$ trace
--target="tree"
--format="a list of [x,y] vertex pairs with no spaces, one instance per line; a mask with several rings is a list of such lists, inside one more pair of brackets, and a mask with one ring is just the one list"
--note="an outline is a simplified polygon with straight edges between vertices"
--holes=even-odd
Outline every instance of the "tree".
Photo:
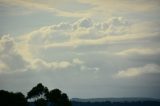
[[63,93],[58,89],[54,89],[50,91],[48,96],[48,100],[54,103],[58,106],[71,106],[71,102],[70,102],[68,97],[67,94]]
[[36,106],[47,106],[47,101],[45,99],[41,98],[42,99],[38,99],[37,101],[35,101]]
[[[14,97],[13,97],[15,102],[19,103],[17,104],[21,104],[21,105],[22,106],[24,106],[25,103],[26,105],[27,101],[25,97],[21,92],[16,92],[18,93],[14,93]],[[21,106],[20,105],[19,105],[17,106]]]
[[40,83],[38,84],[29,91],[27,95],[27,99],[30,99],[35,98],[36,99],[42,96],[44,96],[45,99],[48,94],[49,93],[48,88],[43,86],[42,83]]
[[66,93],[62,93],[61,96],[61,100],[62,106],[71,106],[71,103]]
[[59,103],[61,98],[61,91],[59,89],[55,89],[50,91],[48,96],[48,100],[55,103]]
[[[2,90],[0,90],[0,106],[28,106],[26,105],[31,106],[49,106],[47,105],[52,106],[71,106],[71,103],[67,95],[68,94],[62,93],[62,91],[58,89],[54,89],[49,92],[48,88],[44,86],[40,83],[38,84],[30,90],[27,94],[27,98],[25,98],[25,96],[20,92],[15,93]],[[27,103],[27,99],[30,99],[31,99],[31,101],[29,100],[28,105]]]
[[0,90],[0,106],[26,106],[27,102],[24,95],[22,93],[18,92],[19,93],[14,93],[2,90]]

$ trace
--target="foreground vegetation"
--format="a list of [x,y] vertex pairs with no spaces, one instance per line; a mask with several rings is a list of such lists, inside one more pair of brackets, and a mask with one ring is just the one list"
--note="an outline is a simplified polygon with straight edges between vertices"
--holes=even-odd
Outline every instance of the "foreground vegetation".
[[160,101],[145,101],[127,102],[111,102],[107,101],[101,102],[83,102],[73,101],[71,102],[68,97],[67,94],[63,93],[58,89],[54,89],[49,91],[47,87],[44,86],[40,83],[39,83],[28,92],[26,98],[21,92],[15,93],[2,90],[0,90],[0,106],[160,106]]
[[0,106],[32,106],[30,105],[35,106],[49,106],[47,105],[52,106],[71,106],[71,102],[70,102],[68,97],[67,94],[63,93],[58,89],[54,89],[50,91],[49,91],[47,87],[44,86],[40,83],[38,84],[34,87],[27,93],[27,97],[24,96],[21,92],[15,93],[2,90],[0,90]]

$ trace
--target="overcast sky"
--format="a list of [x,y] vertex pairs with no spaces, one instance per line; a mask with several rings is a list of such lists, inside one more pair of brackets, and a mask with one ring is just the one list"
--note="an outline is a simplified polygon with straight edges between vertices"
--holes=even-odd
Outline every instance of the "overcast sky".
[[42,83],[50,89],[58,88],[67,93],[70,98],[78,97],[82,98],[107,97],[147,97],[160,98],[160,30],[160,0],[0,0],[0,89],[3,89],[11,91],[20,91],[24,93],[28,92],[35,85],[40,82]]

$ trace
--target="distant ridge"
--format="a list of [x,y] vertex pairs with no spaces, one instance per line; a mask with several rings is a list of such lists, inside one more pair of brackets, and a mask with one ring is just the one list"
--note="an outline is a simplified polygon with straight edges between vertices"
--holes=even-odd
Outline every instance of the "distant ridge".
[[130,97],[126,98],[90,98],[86,99],[78,98],[72,98],[71,101],[80,102],[103,102],[107,101],[112,102],[131,102],[144,101],[142,102],[147,101],[159,101],[160,103],[160,99],[150,98],[145,98],[133,97]]

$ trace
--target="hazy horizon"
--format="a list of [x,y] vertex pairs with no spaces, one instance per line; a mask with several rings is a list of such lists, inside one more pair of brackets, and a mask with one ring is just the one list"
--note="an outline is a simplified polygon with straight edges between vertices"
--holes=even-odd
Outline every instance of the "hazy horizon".
[[57,0],[0,0],[0,82],[0,90],[2,89],[10,91],[19,91],[25,94],[38,83],[41,83],[51,89],[57,88],[68,94],[69,98],[93,98],[116,97],[135,97],[160,98],[160,30],[160,1],[156,0]]

